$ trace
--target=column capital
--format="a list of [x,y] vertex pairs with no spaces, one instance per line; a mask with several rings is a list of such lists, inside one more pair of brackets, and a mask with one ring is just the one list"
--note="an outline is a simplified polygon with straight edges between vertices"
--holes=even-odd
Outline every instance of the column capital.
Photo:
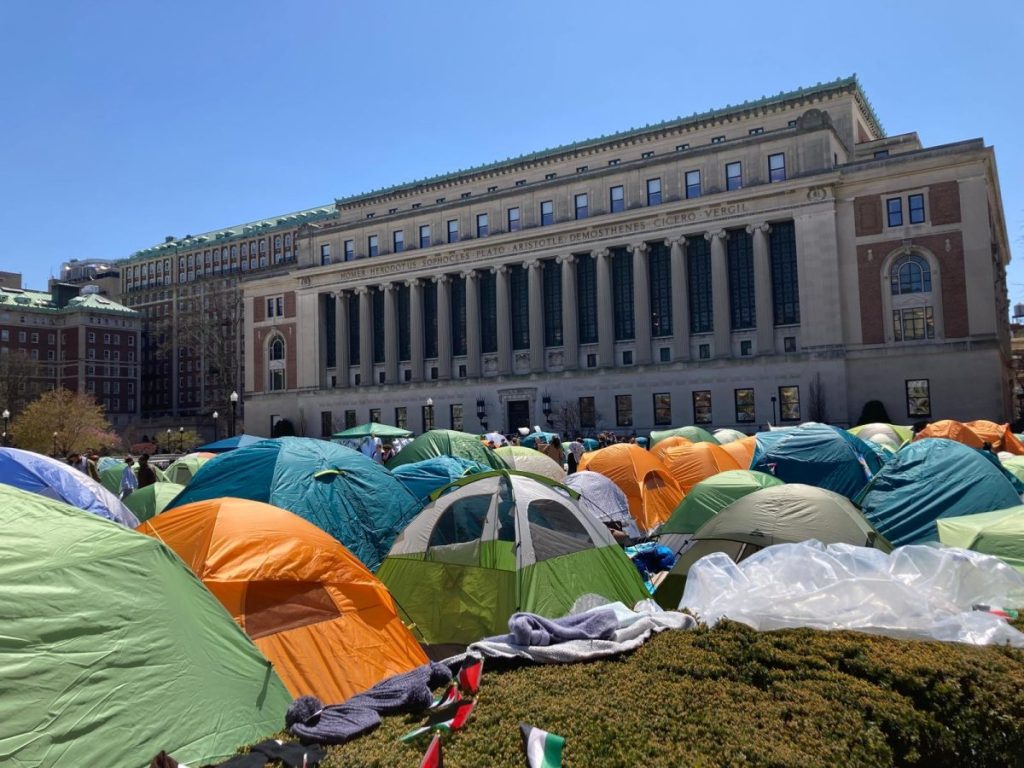
[[431,279],[432,282],[439,285],[443,285],[444,283],[448,282],[449,278],[447,274],[443,274],[439,275],[434,275]]
[[645,242],[640,242],[627,246],[628,250],[635,256],[641,256],[647,252],[649,248],[648,244]]
[[467,270],[460,273],[462,278],[468,280],[472,279],[476,279],[477,274],[476,270]]
[[597,260],[606,259],[609,257],[611,252],[608,248],[602,248],[592,252],[593,257]]
[[771,229],[771,225],[765,221],[757,224],[748,224],[745,228],[748,234],[753,234],[759,231],[766,235],[770,233]]
[[687,243],[687,237],[684,235],[678,235],[676,236],[670,236],[666,238],[666,244],[670,246],[677,245],[681,247],[685,247]]
[[417,286],[420,282],[420,278],[409,278],[404,281],[405,285],[411,289]]
[[556,257],[556,262],[561,265],[562,264],[571,264],[577,259],[575,254],[570,253],[568,254],[563,254]]
[[531,270],[535,270],[540,269],[541,265],[541,261],[538,259],[534,259],[523,262],[524,269]]
[[490,268],[490,272],[493,274],[500,275],[506,274],[508,271],[508,265],[501,264],[503,265],[497,265]]
[[708,241],[712,241],[717,238],[723,240],[727,239],[727,231],[723,229],[718,231],[713,232],[709,231],[704,233],[704,238]]
[[367,295],[370,290],[368,286],[362,285],[364,286],[359,286],[354,289],[354,293],[359,296]]
[[394,288],[394,283],[382,283],[377,286],[380,291],[384,293],[391,292]]

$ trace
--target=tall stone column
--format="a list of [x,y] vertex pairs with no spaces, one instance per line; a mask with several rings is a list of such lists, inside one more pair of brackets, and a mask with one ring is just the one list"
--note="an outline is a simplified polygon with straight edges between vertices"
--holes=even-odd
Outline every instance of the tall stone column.
[[686,237],[679,237],[668,241],[671,247],[670,256],[672,288],[673,318],[674,359],[684,361],[690,358],[690,322],[688,299],[688,276],[685,251]]
[[749,225],[746,230],[753,235],[753,254],[754,270],[757,352],[759,354],[774,354],[774,321],[772,287],[768,237],[770,230],[770,224]]
[[438,378],[442,380],[451,379],[452,335],[451,318],[450,282],[447,275],[439,275],[432,278],[437,286],[437,336],[437,355]]
[[726,245],[727,231],[721,231],[705,233],[705,238],[710,241],[711,247],[712,294],[713,306],[714,357],[731,357],[731,335],[728,278],[728,272],[726,260]]
[[336,386],[340,388],[347,388],[349,384],[349,331],[348,327],[349,295],[343,291],[339,291],[336,296],[335,323],[336,363]]
[[368,386],[372,384],[373,364],[373,322],[372,297],[368,288],[363,286],[356,289],[360,304],[360,386]]
[[545,318],[545,309],[542,294],[542,270],[543,264],[538,259],[523,263],[528,272],[528,305],[530,353],[530,371],[536,373],[543,372],[545,368],[545,338],[544,334]]
[[564,367],[568,370],[577,369],[579,361],[578,309],[575,258],[574,254],[564,254],[556,258],[561,267],[562,302],[563,347],[564,351]]
[[424,378],[424,324],[422,294],[423,288],[420,279],[410,279],[405,282],[410,291],[409,312],[411,382],[421,382]]
[[384,329],[385,351],[385,381],[390,385],[398,382],[398,338],[395,287],[391,282],[379,286],[384,295]]
[[602,249],[594,253],[596,273],[598,316],[599,366],[604,367],[615,367],[614,350],[614,313],[615,309],[612,303],[611,286],[610,261],[611,257],[609,249]]
[[498,367],[498,375],[509,375],[512,369],[511,352],[510,292],[509,279],[509,271],[507,265],[501,265],[491,269],[496,275],[497,349]]
[[635,362],[639,364],[649,364],[651,360],[651,338],[652,332],[650,302],[650,288],[648,262],[649,247],[644,241],[630,246],[633,258],[633,281],[635,336],[636,349]]
[[471,270],[461,274],[466,282],[466,312],[467,356],[467,377],[476,378],[480,377],[481,361],[481,334],[479,304],[479,286],[476,271]]

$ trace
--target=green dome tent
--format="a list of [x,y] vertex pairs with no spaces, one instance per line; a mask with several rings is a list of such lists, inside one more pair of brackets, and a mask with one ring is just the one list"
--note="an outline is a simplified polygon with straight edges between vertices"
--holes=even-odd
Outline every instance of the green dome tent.
[[847,431],[865,441],[872,441],[890,446],[895,450],[913,438],[912,428],[886,423],[868,423],[851,428]]
[[405,446],[392,458],[387,463],[388,469],[438,456],[448,456],[467,459],[498,469],[507,469],[505,462],[490,449],[485,446],[478,437],[467,433],[449,430],[431,430],[419,436]]
[[566,478],[566,472],[564,467],[549,456],[532,447],[520,445],[516,446],[505,446],[495,449],[495,454],[500,458],[512,469],[542,475],[556,481],[561,482]]
[[873,547],[887,551],[891,549],[887,541],[876,532],[856,507],[845,497],[837,493],[808,485],[793,483],[766,487],[745,495],[728,505],[697,530],[689,547],[682,552],[674,567],[655,592],[655,600],[665,608],[678,608],[690,566],[703,556],[716,552],[724,552],[737,563],[757,551],[773,544],[794,543],[815,539],[825,544],[842,543]]
[[723,445],[733,441],[745,439],[748,435],[735,429],[727,428],[722,428],[715,431],[713,435],[718,442]]
[[450,485],[450,490],[425,507],[398,537],[377,574],[410,619],[425,642],[432,645],[464,645],[507,630],[507,620],[516,611],[527,611],[554,618],[566,614],[578,597],[591,592],[631,606],[648,595],[637,572],[605,527],[576,505],[575,492],[543,477],[505,470],[468,476]]
[[[119,494],[121,486],[121,480],[125,463],[122,461],[115,466],[109,466],[99,471],[100,482],[106,489],[115,494]],[[168,478],[164,472],[151,463],[150,466],[153,470],[156,476],[157,482],[166,482]],[[138,477],[138,462],[133,463],[133,473]]]
[[183,486],[187,485],[203,464],[215,455],[208,453],[191,453],[177,459],[168,466],[164,474],[166,480]]
[[137,490],[124,499],[123,503],[135,514],[140,523],[145,521],[164,511],[178,494],[183,491],[185,486],[170,482],[158,482]]
[[0,634],[0,761],[15,766],[141,766],[162,749],[192,766],[224,760],[244,746],[280,729],[282,716],[292,699],[267,660],[181,560],[159,541],[35,494],[0,485],[0,592],[3,596],[3,628]]
[[1013,456],[1002,461],[1003,468],[1015,476],[1024,483],[1024,456]]
[[1024,573],[1024,506],[1016,506],[1011,508],[957,517],[944,518],[936,521],[939,539],[945,545],[967,549],[999,557],[1019,572]]
[[716,445],[720,444],[719,440],[708,431],[700,427],[691,425],[667,430],[657,431],[652,431],[650,435],[650,447],[654,447],[657,443],[666,438],[674,436],[682,437],[694,442],[708,442]]
[[333,536],[343,544],[372,571],[376,570],[398,532],[419,512],[421,505],[407,488],[379,464],[356,451],[327,441],[297,437],[283,437],[264,441],[223,453],[205,463],[186,488],[166,509],[176,508],[195,501],[224,497],[234,497],[267,503],[294,513]]

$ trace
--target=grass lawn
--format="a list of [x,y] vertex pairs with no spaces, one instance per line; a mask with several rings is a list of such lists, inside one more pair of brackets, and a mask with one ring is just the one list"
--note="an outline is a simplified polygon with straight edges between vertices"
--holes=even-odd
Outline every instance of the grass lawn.
[[[633,655],[580,665],[487,667],[474,715],[464,730],[447,736],[444,755],[446,768],[524,767],[518,724],[525,722],[566,737],[564,766],[573,767],[731,765],[798,766],[1003,766],[1024,764],[1024,651],[933,642],[903,641],[848,632],[794,630],[760,633],[727,621],[714,629],[662,633]],[[417,766],[427,740],[408,746],[395,739],[421,722],[421,717],[391,716],[376,732],[332,749],[324,765],[333,768]]]

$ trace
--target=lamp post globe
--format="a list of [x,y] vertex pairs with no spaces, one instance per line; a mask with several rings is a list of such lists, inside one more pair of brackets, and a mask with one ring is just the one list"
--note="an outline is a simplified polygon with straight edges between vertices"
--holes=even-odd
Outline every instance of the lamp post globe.
[[10,411],[5,408],[1,414],[4,422],[3,435],[3,441],[2,443],[5,448],[8,444],[8,424],[10,417]]
[[235,435],[236,413],[237,405],[239,398],[237,391],[232,391],[229,397],[231,405],[230,434],[231,438]]
[[216,442],[218,438],[218,421],[219,413],[215,410],[212,414],[213,423],[214,429],[214,442]]

